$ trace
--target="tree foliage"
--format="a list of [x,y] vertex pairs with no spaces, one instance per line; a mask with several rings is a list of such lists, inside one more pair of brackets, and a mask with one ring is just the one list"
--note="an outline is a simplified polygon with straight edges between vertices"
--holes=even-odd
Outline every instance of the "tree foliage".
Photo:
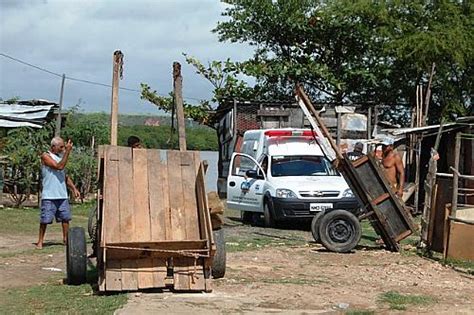
[[432,63],[436,64],[436,74],[433,82],[432,101],[438,109],[447,106],[456,109],[466,109],[471,106],[474,44],[473,25],[473,5],[467,1],[387,1],[383,2],[336,0],[332,1],[312,0],[223,0],[227,5],[223,15],[229,19],[218,24],[214,31],[221,41],[244,43],[255,46],[255,56],[241,64],[242,73],[255,77],[261,90],[272,92],[276,95],[291,95],[295,82],[303,83],[313,98],[326,101],[373,102],[384,104],[415,103],[416,85],[427,82]]

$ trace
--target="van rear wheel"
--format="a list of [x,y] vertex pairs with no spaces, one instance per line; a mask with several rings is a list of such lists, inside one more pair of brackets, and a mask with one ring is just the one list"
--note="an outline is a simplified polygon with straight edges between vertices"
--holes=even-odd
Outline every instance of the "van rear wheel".
[[265,202],[264,205],[264,226],[268,228],[273,227],[275,226],[275,222],[270,206],[268,202]]

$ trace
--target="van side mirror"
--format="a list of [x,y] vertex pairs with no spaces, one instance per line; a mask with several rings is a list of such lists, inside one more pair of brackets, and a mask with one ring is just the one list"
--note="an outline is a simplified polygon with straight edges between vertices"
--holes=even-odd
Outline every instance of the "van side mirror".
[[255,170],[247,170],[246,172],[246,176],[250,178],[257,179],[264,179],[264,177],[259,171]]

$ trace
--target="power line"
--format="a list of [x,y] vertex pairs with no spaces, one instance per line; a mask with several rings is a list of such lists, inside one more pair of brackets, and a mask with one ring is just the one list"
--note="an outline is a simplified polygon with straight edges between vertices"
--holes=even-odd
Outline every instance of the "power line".
[[[6,54],[0,52],[0,56],[10,59],[17,62],[34,68],[41,71],[54,75],[58,77],[62,77],[62,75],[46,69],[21,60]],[[111,85],[93,81],[66,76],[66,79],[73,81],[75,81],[93,85],[106,87],[111,88],[113,87]],[[141,93],[141,91],[140,90],[123,87],[119,87],[119,89],[127,91]],[[191,97],[185,97],[183,98],[198,101],[202,101],[202,99],[195,98]],[[163,95],[157,94],[164,97],[168,97],[165,95]]]

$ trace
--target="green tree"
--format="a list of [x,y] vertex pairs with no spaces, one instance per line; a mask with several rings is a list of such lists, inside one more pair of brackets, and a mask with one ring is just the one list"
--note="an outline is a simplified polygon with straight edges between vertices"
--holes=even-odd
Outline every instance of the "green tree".
[[255,77],[260,90],[276,97],[291,95],[295,82],[302,82],[315,101],[333,101],[374,102],[385,104],[415,103],[416,85],[427,82],[431,67],[435,62],[437,71],[434,78],[432,96],[436,117],[439,109],[447,106],[464,111],[471,106],[473,67],[473,5],[467,1],[388,1],[384,2],[336,0],[332,1],[312,0],[223,0],[228,5],[222,14],[229,19],[218,24],[214,31],[218,34],[220,41],[225,41],[249,44],[256,47],[254,57],[240,64],[241,73]]

